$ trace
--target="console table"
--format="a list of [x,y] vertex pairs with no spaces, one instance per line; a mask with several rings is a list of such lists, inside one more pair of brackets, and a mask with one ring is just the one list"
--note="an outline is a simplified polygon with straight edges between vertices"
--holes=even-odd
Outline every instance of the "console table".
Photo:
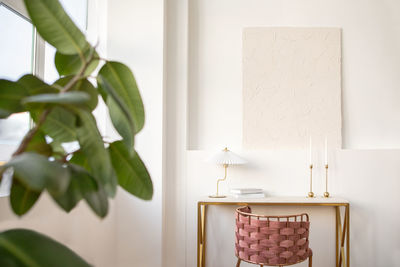
[[[253,199],[244,199],[232,197],[222,198],[210,198],[206,197],[198,201],[198,217],[197,250],[197,267],[205,267],[206,247],[206,229],[207,207],[211,205],[230,205],[243,206],[247,205],[282,206],[321,206],[329,208],[334,208],[336,212],[336,267],[350,267],[349,257],[350,259],[350,241],[349,230],[350,205],[347,200],[338,198],[323,198],[319,197],[315,198],[297,197],[273,197]],[[344,209],[344,219],[341,218],[341,209]]]

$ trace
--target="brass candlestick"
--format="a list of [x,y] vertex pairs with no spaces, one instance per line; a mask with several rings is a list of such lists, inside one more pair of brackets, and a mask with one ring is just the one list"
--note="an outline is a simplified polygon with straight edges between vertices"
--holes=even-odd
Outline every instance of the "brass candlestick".
[[311,198],[313,198],[315,196],[312,190],[312,176],[313,168],[313,164],[310,164],[310,192],[308,193],[308,197]]
[[329,195],[328,188],[328,164],[325,164],[325,168],[326,180],[326,184],[325,191],[323,195],[325,198],[328,198],[330,194]]

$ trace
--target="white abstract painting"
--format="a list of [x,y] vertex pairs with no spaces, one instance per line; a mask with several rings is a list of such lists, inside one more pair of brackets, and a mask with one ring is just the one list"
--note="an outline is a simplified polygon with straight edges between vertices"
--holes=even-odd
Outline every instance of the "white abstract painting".
[[322,145],[327,135],[330,148],[341,148],[342,141],[341,130],[341,30],[337,28],[296,28],[261,27],[257,28],[244,28],[243,33],[243,146],[247,149],[304,149],[311,135],[315,145]]

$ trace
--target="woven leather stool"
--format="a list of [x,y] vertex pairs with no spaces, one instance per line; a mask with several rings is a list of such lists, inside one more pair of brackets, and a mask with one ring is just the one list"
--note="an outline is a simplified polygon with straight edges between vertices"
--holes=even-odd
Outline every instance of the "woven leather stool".
[[310,224],[308,214],[304,214],[285,216],[271,216],[252,214],[250,206],[236,208],[235,253],[238,258],[236,267],[240,266],[241,261],[257,264],[261,266],[285,266],[299,263],[309,259],[309,267],[312,267],[312,251],[309,247],[309,232]]

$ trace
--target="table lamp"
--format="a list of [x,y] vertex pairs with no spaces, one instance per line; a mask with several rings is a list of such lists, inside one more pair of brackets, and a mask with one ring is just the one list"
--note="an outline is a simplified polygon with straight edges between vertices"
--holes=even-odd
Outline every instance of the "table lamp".
[[225,173],[224,178],[218,179],[217,182],[217,188],[216,195],[212,195],[208,197],[212,198],[223,198],[227,197],[223,195],[219,195],[219,183],[222,181],[226,180],[227,176],[227,169],[229,165],[239,165],[247,163],[247,161],[237,155],[229,150],[226,146],[224,149],[213,156],[206,161],[209,162],[216,164],[221,165],[224,167]]

